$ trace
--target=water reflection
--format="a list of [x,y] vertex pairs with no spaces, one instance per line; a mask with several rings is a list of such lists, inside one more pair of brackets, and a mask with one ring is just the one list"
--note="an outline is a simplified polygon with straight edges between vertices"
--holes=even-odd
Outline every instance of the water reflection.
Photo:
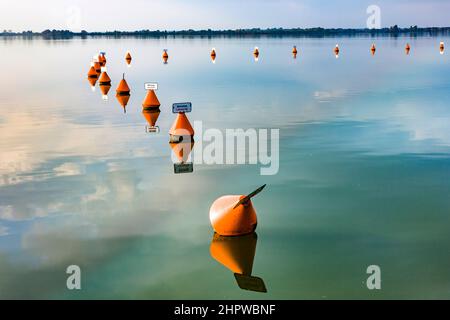
[[95,86],[97,82],[98,78],[99,77],[88,77],[88,80],[90,84],[92,92],[93,91],[95,91]]
[[214,233],[210,247],[210,255],[221,264],[233,272],[237,283],[240,288],[244,290],[248,290],[258,292],[268,292],[262,278],[252,276],[253,266],[256,251],[257,241],[257,234],[254,232],[248,235],[233,237],[227,237]]
[[128,103],[131,96],[130,95],[126,95],[116,94],[116,98],[120,105],[122,106],[124,113],[126,113],[126,107]]
[[148,124],[146,127],[146,132],[151,133],[158,133],[159,131],[159,127],[155,126],[161,112],[159,108],[151,108],[153,109],[146,108],[148,109],[143,109],[142,114]]
[[111,84],[102,84],[104,85],[99,85],[100,90],[102,94],[102,99],[104,100],[108,100],[108,94],[111,87]]
[[169,144],[171,148],[173,153],[178,161],[178,163],[174,163],[174,174],[191,173],[193,172],[193,162],[188,162],[189,158],[194,146],[195,142],[188,137],[186,140],[182,140],[178,142],[170,142]]
[[[450,129],[448,55],[439,55],[439,38],[380,38],[376,45],[382,49],[374,60],[368,53],[372,39],[338,39],[344,51],[343,61],[336,61],[333,52],[335,39],[302,39],[301,65],[289,55],[294,39],[215,39],[221,61],[212,67],[207,55],[213,45],[204,40],[156,39],[89,39],[82,47],[78,41],[24,43],[20,41],[0,42],[5,57],[0,62],[5,75],[2,87],[7,94],[1,102],[0,130],[0,226],[0,297],[37,298],[143,298],[238,299],[248,297],[248,292],[237,288],[231,272],[213,261],[207,248],[211,227],[205,214],[205,202],[234,190],[246,190],[249,180],[262,179],[256,166],[248,165],[196,165],[195,175],[174,175],[168,154],[173,152],[166,136],[143,137],[147,122],[141,110],[132,108],[135,100],[128,100],[126,120],[121,111],[104,112],[119,107],[115,95],[103,104],[98,93],[91,95],[86,81],[89,64],[81,50],[96,53],[100,46],[110,49],[107,66],[115,89],[126,67],[123,48],[133,48],[133,66],[126,78],[132,89],[138,107],[145,95],[143,83],[157,78],[162,89],[156,93],[166,103],[191,98],[197,106],[189,120],[202,120],[207,128],[261,128],[280,128],[280,172],[269,178],[274,191],[258,200],[258,207],[278,214],[262,214],[259,245],[253,271],[268,283],[269,294],[256,296],[274,299],[373,298],[373,293],[361,286],[362,266],[375,260],[390,271],[390,286],[378,294],[384,298],[449,297],[449,251]],[[65,290],[64,268],[74,262],[87,266],[97,283],[77,293]],[[163,65],[158,50],[155,59],[139,59],[152,56],[161,44],[177,51],[176,64],[169,68]],[[163,104],[162,113],[154,124],[166,133],[174,119]],[[264,48],[264,65],[255,64],[251,55],[255,42]],[[19,69],[27,70],[29,77],[21,77],[21,86],[12,80]],[[402,50],[408,40],[417,49],[408,56]],[[60,81],[61,64],[65,66],[65,81]],[[181,162],[186,154],[177,153],[175,162]],[[40,57],[37,65],[30,55]],[[423,270],[429,270],[429,277],[423,277]],[[179,261],[189,261],[180,269]],[[200,139],[194,145],[200,150]],[[149,207],[149,201],[159,205]]]

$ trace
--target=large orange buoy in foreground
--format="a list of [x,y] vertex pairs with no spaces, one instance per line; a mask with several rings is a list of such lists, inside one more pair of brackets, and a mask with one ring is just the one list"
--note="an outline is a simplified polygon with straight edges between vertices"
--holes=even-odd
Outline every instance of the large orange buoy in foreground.
[[264,282],[261,278],[251,276],[253,268],[253,264],[256,251],[257,239],[257,234],[254,232],[247,235],[232,237],[225,237],[214,233],[210,248],[210,253],[213,258],[221,264],[233,272],[236,280],[241,289],[259,292],[267,292]]
[[147,94],[142,104],[142,107],[145,109],[158,108],[160,107],[160,103],[158,99],[154,90],[151,89],[147,91]]
[[266,185],[265,184],[248,195],[247,196],[241,195],[231,195],[223,196],[214,201],[210,209],[210,221],[215,232],[223,236],[233,236],[244,235],[255,231],[257,224],[257,217],[251,199],[263,190]]

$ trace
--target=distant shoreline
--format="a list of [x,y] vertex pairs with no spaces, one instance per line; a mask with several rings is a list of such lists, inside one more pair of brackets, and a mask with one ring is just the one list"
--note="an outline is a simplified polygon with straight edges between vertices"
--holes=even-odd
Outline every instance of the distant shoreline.
[[313,38],[332,37],[337,37],[384,36],[396,37],[401,36],[419,37],[428,36],[446,36],[450,35],[450,27],[420,27],[414,26],[407,28],[401,28],[397,26],[393,26],[388,28],[374,29],[347,29],[337,28],[333,29],[321,28],[306,28],[308,29],[295,28],[287,29],[281,28],[259,29],[261,28],[225,30],[181,30],[177,31],[157,30],[119,31],[89,32],[84,30],[80,32],[74,32],[67,30],[45,30],[41,32],[26,31],[20,32],[4,31],[0,33],[0,37],[4,38],[11,37],[52,39],[91,38],[105,37],[112,38],[132,37],[139,38],[175,38],[198,37],[205,38],[222,37],[226,38],[249,37],[309,37]]

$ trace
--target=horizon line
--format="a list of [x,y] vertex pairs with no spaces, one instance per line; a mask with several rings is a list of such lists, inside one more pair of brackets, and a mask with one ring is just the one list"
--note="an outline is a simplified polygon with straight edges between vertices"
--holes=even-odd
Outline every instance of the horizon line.
[[397,25],[391,25],[393,26],[379,28],[337,27],[322,27],[318,26],[314,27],[294,27],[290,28],[280,27],[269,27],[265,28],[259,27],[215,29],[208,28],[198,29],[145,29],[123,30],[88,31],[84,29],[79,30],[59,29],[54,29],[47,28],[41,31],[28,30],[14,31],[11,29],[3,29],[0,34],[21,34],[25,33],[42,34],[46,32],[64,32],[76,34],[84,34],[82,33],[93,34],[124,33],[137,33],[141,32],[152,33],[168,33],[191,32],[210,32],[214,33],[223,32],[239,32],[246,31],[244,32],[269,31],[360,31],[369,32],[392,31],[415,31],[446,30],[446,31],[450,30],[450,26],[417,26],[417,25],[406,27],[401,27]]

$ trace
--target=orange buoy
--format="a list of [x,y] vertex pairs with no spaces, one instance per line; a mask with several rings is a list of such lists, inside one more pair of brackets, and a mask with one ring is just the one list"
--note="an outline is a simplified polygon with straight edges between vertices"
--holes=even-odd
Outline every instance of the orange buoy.
[[373,56],[376,52],[376,48],[375,44],[372,44],[371,49],[370,49]]
[[255,231],[257,224],[257,217],[251,199],[253,197],[262,191],[266,185],[263,185],[247,196],[241,195],[231,195],[223,196],[214,201],[210,209],[210,213],[209,214],[211,223],[215,232],[223,236],[235,236],[248,234]]
[[93,65],[92,65],[89,70],[87,76],[88,74],[88,78],[93,78],[97,79],[98,77],[98,75]]
[[101,74],[99,80],[99,84],[102,85],[109,85],[111,84],[111,80],[109,76],[106,71],[106,68],[104,68],[104,70]]
[[339,57],[340,49],[337,43],[334,49],[334,52],[337,59]]
[[259,292],[267,292],[264,282],[261,278],[251,276],[252,272],[257,243],[257,234],[254,232],[243,236],[229,237],[225,237],[215,233],[211,242],[210,249],[210,253],[211,257],[233,272],[238,285],[241,289]]
[[142,107],[145,109],[158,108],[160,107],[160,103],[156,95],[155,91],[151,89],[147,91],[147,94],[142,104]]
[[130,95],[130,89],[124,77],[125,74],[123,74],[123,78],[122,79],[119,83],[116,89],[116,93],[119,95],[123,95],[128,96]]
[[257,48],[256,46],[253,52],[253,56],[254,54],[255,58],[258,58],[260,53],[259,50],[258,46]]
[[212,62],[215,63],[216,55],[216,53],[215,48],[212,48],[211,54],[210,54]]
[[126,107],[128,103],[131,96],[130,94],[126,95],[121,94],[117,93],[116,96],[116,98],[120,105],[123,107],[124,113],[126,113]]
[[132,59],[131,55],[129,51],[127,51],[125,58],[127,64],[130,65],[132,60]]
[[194,130],[187,117],[185,113],[181,112],[182,113],[178,113],[177,117],[169,131],[170,138],[170,142],[173,143],[177,143],[181,142],[187,138],[185,137],[189,137],[189,139],[187,140],[193,141],[194,134]]
[[440,53],[443,54],[445,49],[445,47],[444,42],[440,42]]
[[295,46],[294,45],[292,51],[293,55],[297,55],[298,51],[297,52],[297,47]]
[[104,85],[99,85],[100,89],[100,90],[102,93],[102,97],[105,101],[106,100],[108,99],[108,95],[107,97],[109,91],[111,87],[111,85],[109,84],[102,84]]
[[104,54],[103,52],[98,55],[98,60],[102,68],[103,67],[105,66],[107,61],[105,56],[105,52]]
[[407,55],[410,53],[411,48],[409,43],[407,43],[405,47],[405,51]]
[[94,61],[93,64],[93,66],[97,74],[100,75],[101,71],[101,66],[99,62],[98,61]]
[[167,63],[169,56],[167,51],[169,50],[165,49],[164,50],[162,56],[162,57],[164,64],[168,64]]

